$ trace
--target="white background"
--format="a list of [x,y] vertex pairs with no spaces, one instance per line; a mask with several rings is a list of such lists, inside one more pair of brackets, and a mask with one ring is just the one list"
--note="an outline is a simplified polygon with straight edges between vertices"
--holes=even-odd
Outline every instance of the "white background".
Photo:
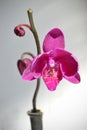
[[27,14],[28,7],[33,9],[34,20],[40,37],[41,47],[43,42],[44,37],[48,31],[54,27],[58,27],[61,28],[65,35],[66,49],[74,54],[78,58],[79,62],[79,72],[81,76],[81,83],[76,85],[69,82],[64,79],[62,81],[55,92],[51,92],[48,90],[42,80],[41,86],[38,97],[37,103],[38,107],[43,111],[43,124],[44,130],[87,130],[87,67],[86,69],[87,63],[87,1],[85,0],[35,0],[2,0],[0,3],[0,130],[30,130],[30,123],[29,118],[26,113],[32,108],[32,98],[36,83],[36,81],[28,82],[22,81],[20,74],[18,72],[16,65],[17,60],[19,59],[22,52],[27,51],[31,51],[36,55],[36,50],[34,40],[32,34],[26,28],[26,33],[25,37],[21,38],[14,35],[14,27],[20,23],[27,23],[29,22]]

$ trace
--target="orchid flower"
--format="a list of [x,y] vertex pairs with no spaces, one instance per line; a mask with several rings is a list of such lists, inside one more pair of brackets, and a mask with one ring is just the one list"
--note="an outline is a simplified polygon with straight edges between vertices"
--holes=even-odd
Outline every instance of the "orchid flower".
[[[19,71],[21,75],[23,80],[31,81],[35,79],[37,80],[37,82],[34,94],[32,99],[32,103],[33,107],[32,112],[38,112],[37,106],[36,105],[36,101],[40,86],[40,78],[42,77],[43,80],[47,87],[50,91],[54,91],[57,87],[63,78],[64,78],[72,83],[74,83],[76,84],[80,82],[80,76],[78,72],[79,68],[78,61],[76,57],[70,52],[66,50],[65,49],[65,41],[63,32],[58,28],[54,28],[47,33],[43,41],[43,47],[42,45],[43,51],[43,53],[41,53],[41,48],[39,39],[38,35],[33,19],[33,13],[32,9],[30,9],[26,12],[28,13],[29,21],[30,24],[21,24],[17,25],[14,29],[14,32],[17,36],[22,37],[25,35],[25,31],[23,27],[27,27],[32,33],[34,37],[34,38],[36,44],[37,54],[35,57],[31,52],[24,52],[21,56],[21,57],[17,62],[17,66]],[[33,58],[26,58],[25,55],[32,57]]]
[[42,78],[46,85],[48,89],[52,91],[55,90],[58,85],[63,78],[64,78],[69,81],[73,83],[79,83],[80,81],[80,76],[78,72],[78,62],[75,56],[73,56],[70,52],[65,50],[65,44],[63,32],[58,28],[53,28],[52,30],[48,32],[44,39],[43,44],[43,53],[38,55],[32,60],[28,59],[18,60],[18,68],[21,74],[23,79],[26,80],[30,80],[28,81],[35,79],[42,77]]

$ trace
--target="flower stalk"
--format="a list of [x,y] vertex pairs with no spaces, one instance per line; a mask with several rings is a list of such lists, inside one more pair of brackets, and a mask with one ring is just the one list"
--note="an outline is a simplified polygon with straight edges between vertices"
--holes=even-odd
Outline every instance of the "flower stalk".
[[38,93],[40,86],[40,79],[41,78],[37,79],[37,83],[36,88],[34,93],[32,102],[33,104],[33,108],[32,112],[37,112],[38,110],[37,111],[36,101]]
[[28,55],[32,57],[33,59],[35,57],[32,53],[28,52],[24,52],[23,54],[22,52],[21,59],[24,59],[25,55]]
[[[36,43],[37,51],[37,55],[41,53],[40,44],[38,35],[34,24],[33,17],[32,13],[33,13],[32,9],[30,9],[27,11],[28,15],[30,24],[32,33],[33,33],[34,38]],[[38,93],[40,86],[40,79],[41,78],[37,79],[37,83],[36,88],[34,93],[32,102],[33,108],[33,110],[31,111],[36,112],[37,112],[36,101]]]
[[33,33],[36,44],[37,50],[37,55],[41,53],[40,44],[38,35],[34,24],[33,17],[32,13],[33,13],[32,9],[30,9],[27,11],[30,23],[32,33]]

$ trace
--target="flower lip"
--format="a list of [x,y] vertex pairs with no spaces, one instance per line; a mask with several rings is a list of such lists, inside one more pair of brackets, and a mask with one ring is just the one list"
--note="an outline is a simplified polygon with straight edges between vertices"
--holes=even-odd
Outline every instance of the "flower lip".
[[[48,62],[47,67],[46,65],[43,71],[42,76],[42,77],[47,87],[50,91],[54,91],[59,83],[62,79],[62,74],[60,69],[60,65],[58,64],[54,64],[54,68],[53,66],[51,67]],[[52,62],[53,62],[53,61],[52,60]]]

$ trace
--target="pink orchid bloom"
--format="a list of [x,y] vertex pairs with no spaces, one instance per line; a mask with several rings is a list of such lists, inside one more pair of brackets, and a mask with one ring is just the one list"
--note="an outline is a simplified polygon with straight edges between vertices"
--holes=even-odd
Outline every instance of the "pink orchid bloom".
[[[48,32],[48,33],[45,37],[44,41],[43,42],[43,49],[44,53],[37,56],[31,61],[30,59],[24,60],[19,60],[18,62],[18,66],[19,70],[21,73],[23,79],[26,80],[30,80],[40,78],[42,76],[43,79],[48,89],[52,91],[55,90],[58,85],[63,78],[64,78],[69,81],[73,83],[79,83],[80,81],[80,76],[78,72],[78,62],[76,58],[69,52],[64,49],[65,45],[64,38],[64,36],[61,30],[57,28],[55,28]],[[25,62],[26,61],[28,62]]]

